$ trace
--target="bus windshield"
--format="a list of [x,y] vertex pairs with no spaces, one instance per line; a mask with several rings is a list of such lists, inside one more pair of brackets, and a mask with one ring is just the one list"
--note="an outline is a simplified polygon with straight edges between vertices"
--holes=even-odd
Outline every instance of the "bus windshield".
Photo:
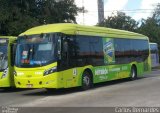
[[157,53],[158,52],[158,48],[157,44],[150,44],[151,53]]
[[158,47],[157,43],[150,43],[151,59],[152,67],[155,67],[159,66],[159,58]]
[[16,63],[15,61],[16,66],[21,67],[37,67],[46,65],[55,61],[56,61],[56,41],[56,35],[50,34],[42,34],[40,35],[36,35],[21,37],[19,37],[18,42],[16,56]]
[[5,70],[8,66],[8,61],[7,48],[7,44],[0,44],[0,71],[1,71]]

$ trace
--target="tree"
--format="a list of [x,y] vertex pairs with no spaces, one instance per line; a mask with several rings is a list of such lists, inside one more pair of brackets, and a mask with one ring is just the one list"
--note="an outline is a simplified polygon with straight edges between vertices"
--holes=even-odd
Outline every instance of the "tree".
[[131,31],[135,31],[138,27],[138,22],[137,22],[129,16],[128,17],[125,13],[121,12],[117,12],[117,15],[115,16],[109,16],[106,20],[105,18],[104,22],[97,24],[100,26],[112,28],[126,30]]
[[156,7],[152,17],[156,20],[158,25],[160,26],[160,3],[158,3]]
[[141,25],[137,31],[138,32],[147,36],[148,36],[151,42],[159,42],[160,40],[159,35],[160,37],[160,26],[158,25],[156,20],[152,17],[149,18],[145,20],[143,19],[142,18]]
[[137,31],[138,32],[143,34],[149,37],[150,41],[153,42],[157,42],[160,46],[160,4],[158,4],[155,9],[155,10],[152,15],[152,17],[148,17],[146,20],[144,19],[141,20],[141,25]]
[[43,22],[47,23],[68,22],[72,23],[76,23],[76,19],[75,16],[76,16],[78,11],[80,11],[80,7],[79,9],[74,3],[74,0],[49,0],[45,2],[44,2],[41,8],[42,11],[41,12],[40,16],[41,20],[40,23],[44,23]]
[[141,25],[137,31],[138,32],[145,35],[149,37],[151,43],[152,42],[158,43],[159,51],[160,49],[160,4],[157,4],[157,5],[154,12],[153,11],[152,17],[148,17],[145,21],[145,19],[142,19],[141,24]]
[[76,21],[75,17],[80,10],[81,12],[81,9],[75,5],[74,0],[0,0],[0,34],[3,35],[17,35],[32,27],[39,25],[45,24],[56,23],[65,22],[69,22],[76,23]]
[[[25,30],[30,27],[37,25],[39,25],[36,18],[32,17],[32,14],[34,13],[31,13],[34,9],[36,6],[36,5],[33,0],[27,0],[29,1],[21,0],[1,0],[0,9],[0,34],[3,35],[17,35]],[[34,3],[34,7],[33,5]]]

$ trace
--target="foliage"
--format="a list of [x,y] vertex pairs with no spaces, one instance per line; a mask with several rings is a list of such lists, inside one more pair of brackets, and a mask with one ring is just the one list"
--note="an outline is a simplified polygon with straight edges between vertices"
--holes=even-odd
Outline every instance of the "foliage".
[[17,35],[26,30],[34,26],[45,24],[56,23],[65,22],[69,22],[76,23],[76,21],[75,17],[79,11],[83,10],[79,8],[75,5],[74,0],[0,0],[0,34],[3,35]]
[[160,51],[160,3],[158,4],[157,4],[153,13],[151,17],[149,17],[146,19],[142,19],[140,23],[137,22],[129,16],[128,17],[125,13],[121,12],[118,12],[116,16],[111,16],[105,19],[104,22],[98,24],[98,26],[102,26],[112,28],[120,29],[125,30],[132,31],[143,34],[149,37],[151,43],[152,42],[158,43],[159,49],[159,53]]
[[135,31],[138,27],[138,22],[137,22],[129,16],[128,17],[125,13],[121,12],[117,12],[117,15],[115,16],[109,16],[106,20],[105,18],[104,22],[97,24],[100,26],[112,28],[118,29],[131,31]]
[[146,20],[142,19],[141,24],[142,25],[138,28],[137,32],[141,33],[149,37],[151,43],[152,42],[158,43],[159,49],[160,51],[160,5],[159,3],[156,7],[154,12],[153,13],[152,17],[148,17]]

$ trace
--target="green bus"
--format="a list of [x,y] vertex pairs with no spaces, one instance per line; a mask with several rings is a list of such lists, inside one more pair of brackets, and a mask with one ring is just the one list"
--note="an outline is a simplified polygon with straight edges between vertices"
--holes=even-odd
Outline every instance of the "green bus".
[[151,61],[151,66],[152,68],[160,66],[159,65],[159,55],[158,44],[156,43],[151,43],[150,41],[150,47]]
[[0,36],[0,88],[12,87],[16,86],[14,84],[14,64],[15,46],[14,46],[16,42],[16,37],[10,36]]
[[35,27],[30,29],[19,35],[17,42],[17,46],[15,62],[15,83],[17,88],[48,88],[46,89],[55,88],[67,88],[80,86],[84,90],[88,89],[93,86],[94,83],[98,83],[108,81],[125,78],[129,78],[133,80],[138,77],[143,76],[145,72],[149,72],[151,69],[150,55],[149,48],[149,42],[148,37],[143,35],[131,32],[126,31],[107,28],[97,27],[92,27],[66,23],[66,24],[60,23],[62,24],[52,24]]

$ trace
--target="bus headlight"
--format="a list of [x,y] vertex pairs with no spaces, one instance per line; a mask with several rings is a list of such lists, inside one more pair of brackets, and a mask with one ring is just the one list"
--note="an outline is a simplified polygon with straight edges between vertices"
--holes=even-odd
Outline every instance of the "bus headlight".
[[7,77],[8,73],[8,68],[4,70],[2,75],[1,78],[2,79],[6,77]]
[[57,67],[53,67],[49,69],[45,71],[44,72],[44,76],[55,72],[57,71]]

